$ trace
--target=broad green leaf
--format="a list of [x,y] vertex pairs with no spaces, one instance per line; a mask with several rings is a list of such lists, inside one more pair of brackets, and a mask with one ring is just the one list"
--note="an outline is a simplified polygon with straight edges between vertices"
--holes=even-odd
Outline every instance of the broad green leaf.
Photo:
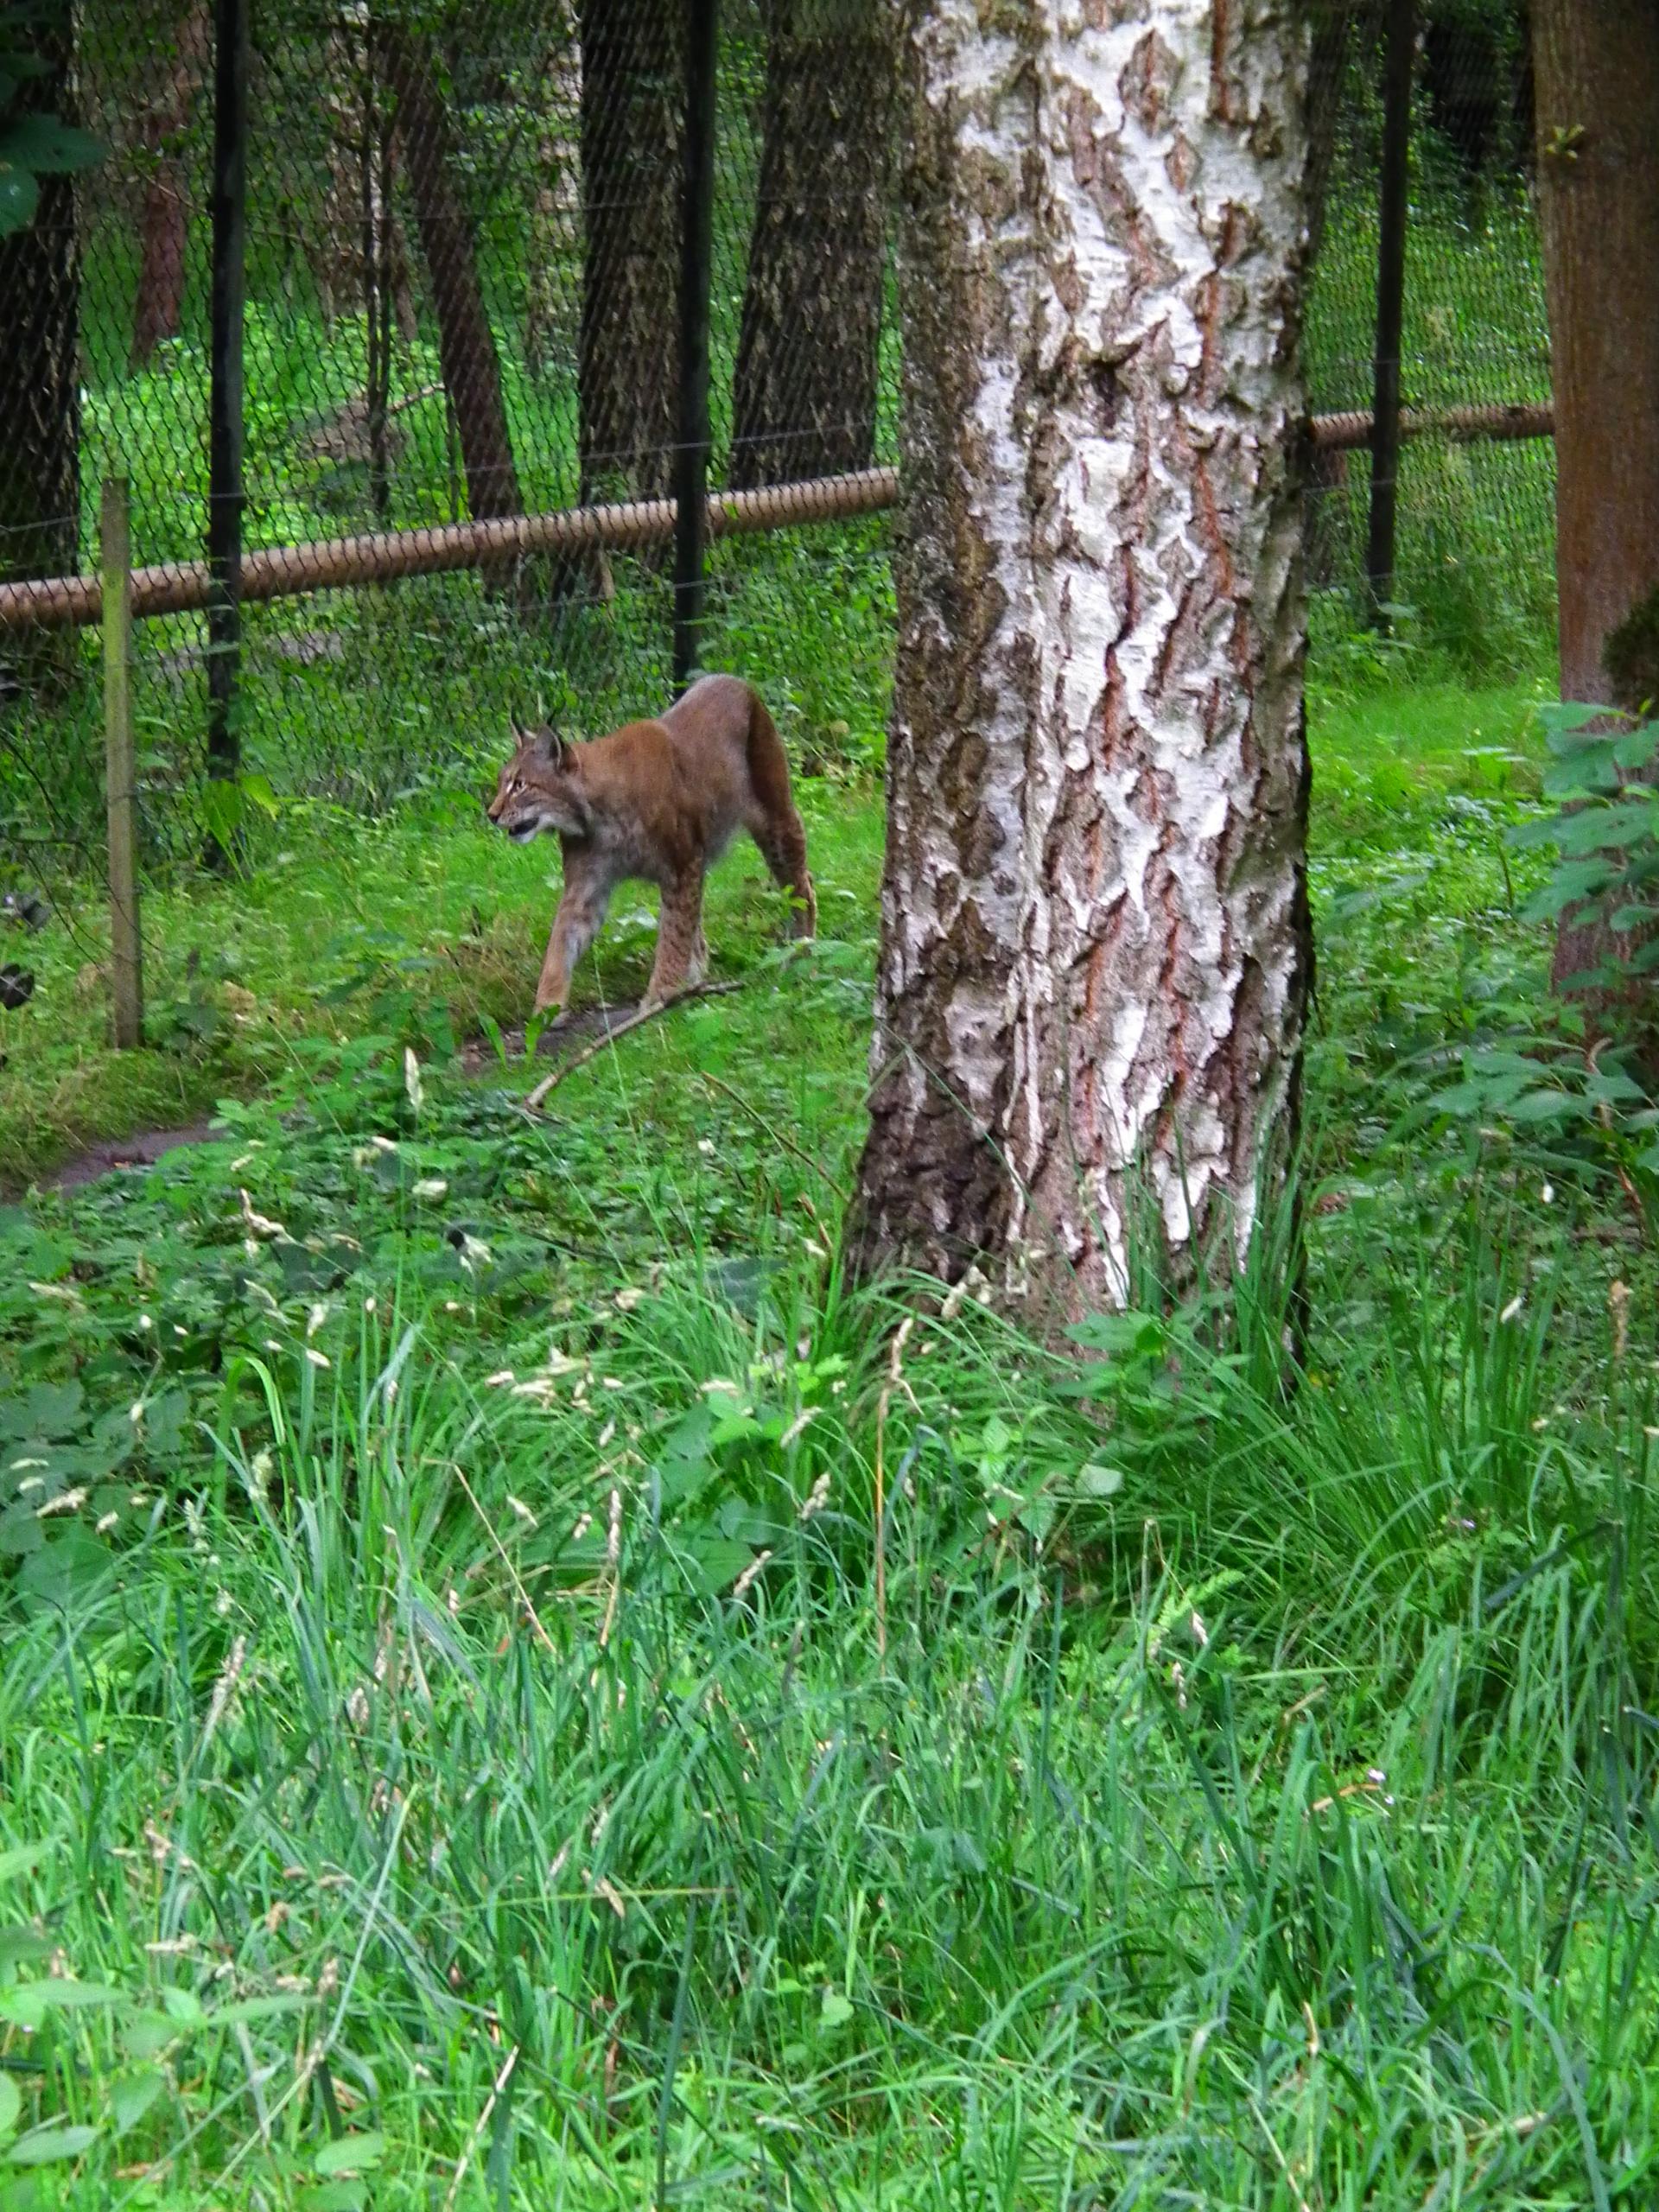
[[1117,1468],[1090,1462],[1079,1471],[1078,1487],[1084,1495],[1095,1498],[1105,1498],[1116,1495],[1122,1487],[1124,1478],[1122,1471]]
[[122,2003],[124,1993],[113,1986],[59,1977],[42,1977],[0,1992],[0,2016],[15,2019],[18,2024],[34,2027],[50,2012],[105,2009]]
[[1583,1104],[1563,1092],[1546,1090],[1535,1090],[1515,1100],[1505,1110],[1514,1121],[1528,1124],[1564,1120],[1584,1111]]
[[0,2142],[9,2139],[15,2130],[22,2112],[22,2095],[10,2073],[0,2072]]
[[843,2025],[853,2018],[855,2010],[853,2003],[842,1992],[827,1987],[823,1993],[820,2011],[820,2025],[827,2030],[834,2030]]
[[298,1993],[290,1993],[238,2001],[215,2009],[206,2016],[206,2025],[214,2028],[249,2024],[302,2010],[310,2000]]
[[313,2185],[302,2192],[299,2201],[303,2212],[361,2212],[367,2201],[367,2183],[357,2178],[340,2178]]
[[34,115],[17,118],[0,128],[0,159],[37,175],[44,174],[71,174],[90,167],[103,159],[107,149],[103,143],[86,131],[51,116]]
[[70,1611],[103,1581],[114,1560],[108,1547],[87,1531],[66,1525],[23,1563],[17,1574],[17,1586],[34,1597]]
[[1093,1314],[1067,1327],[1066,1334],[1089,1349],[1122,1356],[1144,1357],[1156,1355],[1163,1348],[1164,1329],[1161,1320],[1154,1315],[1132,1313]]
[[167,2086],[167,2076],[157,2068],[149,2067],[116,2080],[110,2088],[110,2105],[114,2133],[118,2135],[130,2131],[149,2111]]
[[372,2171],[382,2163],[387,2146],[387,2139],[382,2132],[367,2132],[359,2135],[346,2135],[324,2145],[313,2158],[314,2170],[321,2177]]
[[63,2126],[51,2124],[31,2130],[16,2139],[3,2155],[13,2165],[35,2167],[71,2161],[82,2156],[97,2141],[99,2131],[94,2126]]
[[247,803],[239,784],[228,779],[208,779],[200,789],[200,800],[204,823],[212,839],[223,848],[232,844],[246,813]]
[[156,2059],[177,2041],[181,2031],[180,2026],[160,2012],[144,2012],[133,2016],[122,2027],[120,2043],[129,2056],[140,2063]]
[[680,1540],[679,1556],[695,1590],[701,1595],[711,1595],[732,1584],[754,1556],[749,1545],[716,1535],[711,1530],[699,1530]]
[[1571,742],[1576,734],[1605,719],[1608,711],[1605,706],[1573,702],[1549,702],[1539,707],[1539,716],[1548,742],[1554,747]]

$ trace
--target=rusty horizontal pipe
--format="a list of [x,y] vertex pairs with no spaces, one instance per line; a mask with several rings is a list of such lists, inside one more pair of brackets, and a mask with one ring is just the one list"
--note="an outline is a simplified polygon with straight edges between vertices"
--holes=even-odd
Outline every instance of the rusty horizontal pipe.
[[[1553,409],[1548,405],[1500,404],[1432,410],[1403,410],[1400,416],[1400,435],[1403,441],[1440,435],[1454,442],[1506,442],[1551,437],[1554,432]],[[1307,426],[1310,443],[1318,450],[1360,450],[1370,446],[1373,420],[1370,410],[1354,410],[1311,417]]]
[[[244,603],[467,569],[507,556],[633,547],[671,540],[676,529],[676,502],[657,499],[362,535],[246,553],[241,566],[240,595]],[[899,477],[893,468],[870,469],[783,485],[710,494],[707,524],[711,537],[752,534],[803,523],[846,519],[896,505]],[[96,575],[0,583],[0,632],[31,627],[90,626],[99,620],[100,587]],[[1553,435],[1553,410],[1549,406],[1500,404],[1403,411],[1400,434],[1408,441],[1438,435],[1457,441],[1534,439]],[[134,572],[132,613],[137,619],[199,610],[209,602],[211,583],[206,563],[181,562],[146,566]],[[1311,417],[1308,441],[1318,451],[1359,450],[1370,443],[1371,415],[1358,410]]]
[[[240,569],[241,601],[269,601],[316,590],[383,582],[406,576],[466,569],[507,557],[632,547],[673,537],[677,509],[673,500],[656,499],[363,535],[245,553]],[[897,498],[897,471],[877,468],[791,484],[712,494],[708,502],[708,530],[712,537],[748,534],[798,524],[846,518],[892,506]],[[99,579],[79,575],[0,584],[0,629],[92,625],[99,620]],[[181,561],[139,568],[133,573],[133,616],[149,617],[199,610],[210,603],[211,581],[207,563]]]

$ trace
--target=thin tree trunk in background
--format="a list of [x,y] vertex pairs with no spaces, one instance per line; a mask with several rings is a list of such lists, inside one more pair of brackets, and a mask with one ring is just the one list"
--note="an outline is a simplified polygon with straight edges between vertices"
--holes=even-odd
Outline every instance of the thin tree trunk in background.
[[365,407],[371,509],[384,527],[391,518],[391,445],[388,434],[391,377],[392,270],[390,247],[392,134],[379,97],[377,28],[365,12],[359,108],[359,154],[365,358]]
[[663,497],[668,493],[675,436],[678,361],[675,315],[680,247],[680,200],[685,62],[683,8],[680,0],[580,0],[582,167],[584,251],[578,365],[580,496],[587,503],[603,496]]
[[[79,366],[80,262],[76,183],[71,175],[41,175],[36,215],[29,227],[0,238],[0,582],[73,573],[79,563],[80,406]],[[30,29],[30,45],[48,66],[46,73],[22,85],[16,97],[18,112],[46,112],[72,121],[76,114],[75,10],[65,5]],[[3,658],[9,680],[28,693],[66,680],[77,658],[73,642],[55,633],[7,640]]]
[[[1652,273],[1659,270],[1659,11],[1651,0],[1533,0],[1538,188],[1551,341],[1557,476],[1556,512],[1560,690],[1567,701],[1633,708],[1659,687],[1659,315]],[[1567,917],[1559,935],[1554,969],[1559,987],[1618,948],[1610,935]],[[1619,680],[1618,650],[1609,667],[1608,645],[1642,630],[1649,635],[1645,684],[1640,652]]]
[[[404,344],[411,345],[418,334],[406,241],[393,197],[397,149],[395,123],[381,94],[372,54],[378,22],[367,0],[341,0],[323,47],[318,92],[327,119],[327,181],[319,219],[306,226],[305,248],[329,335],[340,313],[360,308],[367,319],[377,285],[386,289]],[[371,162],[371,207],[365,215],[365,163]]]
[[580,124],[582,70],[576,26],[570,0],[558,0],[550,27],[550,44],[536,89],[538,104],[533,194],[531,205],[524,345],[526,364],[533,374],[543,372],[553,362],[568,304],[568,262],[580,230]]
[[148,367],[159,344],[180,334],[186,283],[189,207],[178,143],[187,130],[211,50],[209,9],[199,0],[178,22],[175,52],[163,88],[143,119],[142,139],[149,163],[141,216],[141,249],[130,359],[134,369]]
[[849,1239],[855,1269],[906,1262],[954,1277],[973,1259],[1065,1310],[1127,1298],[1133,1221],[1144,1198],[1154,1262],[1176,1283],[1242,1260],[1294,1134],[1312,954],[1305,872],[1304,614],[1292,436],[1303,409],[1295,362],[1304,221],[1303,50],[1294,10],[1225,11],[1202,0],[1106,10],[1091,0],[1010,0],[987,29],[975,0],[932,0],[908,38],[902,261],[906,484],[870,1128]]
[[398,131],[437,323],[441,367],[454,411],[471,516],[476,520],[523,512],[503,396],[499,359],[480,283],[475,232],[459,182],[451,135],[434,56],[426,41],[383,22],[376,27],[383,65],[397,103]]
[[742,488],[867,467],[874,458],[894,56],[888,0],[770,0],[761,168],[734,377],[731,481]]

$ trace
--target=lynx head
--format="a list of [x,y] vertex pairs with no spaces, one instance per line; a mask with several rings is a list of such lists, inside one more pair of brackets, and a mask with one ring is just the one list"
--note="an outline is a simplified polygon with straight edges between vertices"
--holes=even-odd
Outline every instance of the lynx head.
[[496,794],[488,805],[489,817],[517,842],[526,842],[543,830],[578,839],[588,836],[591,821],[575,761],[574,747],[550,729],[525,730],[513,724],[514,753],[499,773]]

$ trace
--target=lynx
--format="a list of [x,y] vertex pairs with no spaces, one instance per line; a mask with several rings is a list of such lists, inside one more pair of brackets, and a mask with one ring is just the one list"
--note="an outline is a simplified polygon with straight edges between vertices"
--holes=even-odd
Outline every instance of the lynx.
[[548,731],[513,731],[516,750],[501,772],[488,815],[517,842],[554,830],[561,841],[564,880],[534,1001],[537,1014],[564,1010],[575,967],[602,927],[610,896],[620,883],[631,880],[657,883],[662,897],[655,960],[644,1004],[657,1003],[702,976],[708,959],[701,916],[704,877],[741,826],[752,835],[774,880],[794,894],[796,934],[810,938],[816,929],[816,900],[783,747],[765,705],[751,686],[731,676],[702,678],[658,720],[635,722],[595,741],[569,742]]

